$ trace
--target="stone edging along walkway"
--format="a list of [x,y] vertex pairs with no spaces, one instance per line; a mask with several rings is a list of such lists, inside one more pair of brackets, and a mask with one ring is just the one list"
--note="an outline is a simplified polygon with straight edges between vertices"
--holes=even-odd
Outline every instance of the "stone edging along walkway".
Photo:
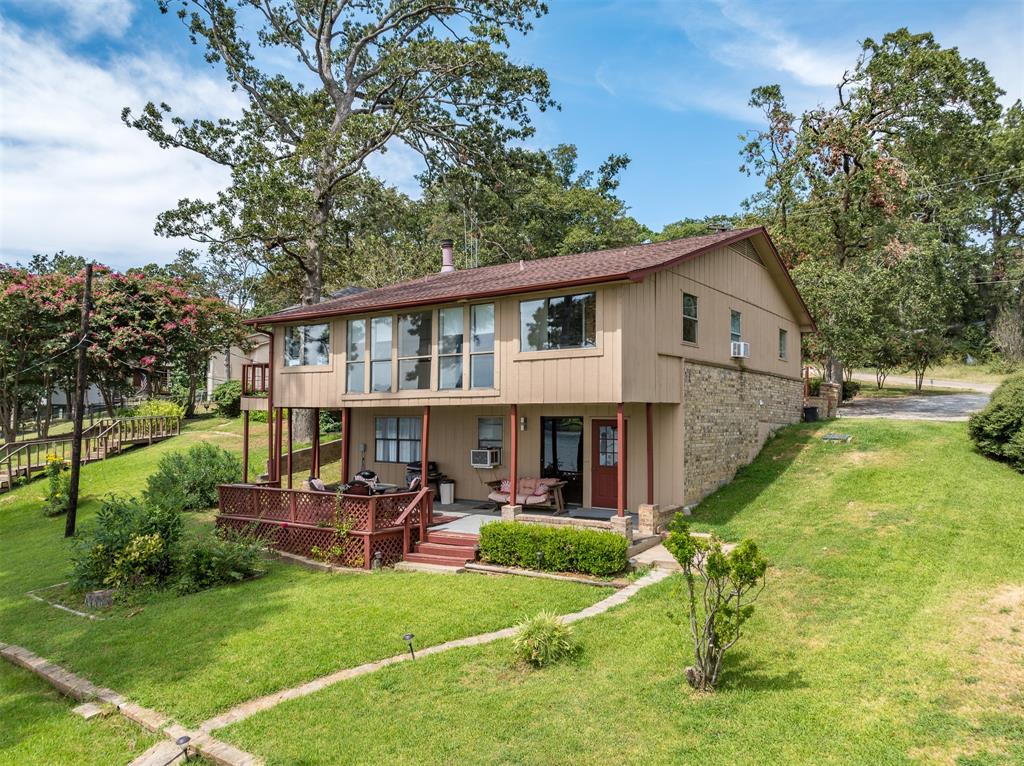
[[[303,684],[243,703],[200,724],[199,729],[204,732],[209,732],[238,722],[289,700],[303,697],[345,680],[369,674],[387,666],[411,660],[408,652],[339,671]],[[649,574],[585,609],[561,617],[562,622],[571,623],[601,614],[627,601],[644,587],[662,580],[673,573],[665,570],[655,570]],[[417,657],[431,656],[454,649],[485,644],[514,636],[517,631],[516,626],[451,641],[417,650]]]
[[[291,688],[245,702],[200,724],[197,731],[189,731],[174,722],[166,715],[137,705],[111,690],[95,686],[90,682],[19,647],[0,643],[0,657],[31,670],[65,694],[80,700],[98,699],[114,706],[122,714],[151,731],[160,732],[172,740],[185,736],[192,737],[189,746],[217,763],[226,766],[259,766],[263,762],[258,757],[213,738],[210,732],[233,724],[292,699],[304,697],[345,680],[369,674],[385,667],[411,660],[410,655],[405,653],[332,673]],[[561,617],[562,622],[571,623],[599,615],[627,601],[643,588],[667,578],[673,572],[657,569],[593,605]],[[430,656],[459,648],[482,645],[513,636],[518,632],[515,626],[455,640],[420,649],[416,657]]]

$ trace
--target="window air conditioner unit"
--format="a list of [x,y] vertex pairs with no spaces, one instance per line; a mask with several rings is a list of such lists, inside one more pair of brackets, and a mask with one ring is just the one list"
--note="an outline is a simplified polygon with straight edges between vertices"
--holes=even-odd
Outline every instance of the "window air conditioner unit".
[[730,356],[733,358],[750,358],[750,346],[748,342],[739,342],[733,341],[731,344],[731,349]]
[[487,448],[483,449],[472,449],[470,455],[471,463],[471,467],[485,469],[496,467],[501,464],[501,450],[498,448]]

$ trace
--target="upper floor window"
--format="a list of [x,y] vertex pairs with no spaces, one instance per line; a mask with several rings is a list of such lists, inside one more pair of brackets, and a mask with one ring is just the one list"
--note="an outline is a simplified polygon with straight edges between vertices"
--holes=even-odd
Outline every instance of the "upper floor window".
[[732,342],[739,342],[742,340],[741,317],[741,313],[735,310],[731,310],[730,333],[730,338]]
[[689,343],[697,344],[698,314],[698,300],[696,296],[684,293],[683,296],[683,341]]
[[318,325],[290,326],[285,328],[284,341],[284,363],[285,367],[300,366],[320,366],[329,365],[330,333],[328,324],[316,324]]
[[462,389],[463,385],[464,311],[463,307],[452,307],[439,310],[438,351],[439,376],[438,387],[442,390]]
[[346,392],[351,393],[363,393],[365,389],[366,328],[365,320],[349,321],[347,325],[346,380]]
[[432,311],[425,311],[398,316],[398,386],[400,390],[415,389],[430,389],[431,367]]
[[388,316],[371,318],[371,392],[390,392],[392,388],[391,380],[392,364],[392,318]]
[[479,304],[471,307],[470,348],[470,388],[494,388],[494,367],[495,325],[494,304]]
[[521,351],[531,351],[593,347],[596,345],[596,293],[581,293],[520,302]]
[[786,329],[780,328],[778,332],[778,346],[779,358],[784,360],[787,359],[788,353],[787,345],[788,343],[788,333]]

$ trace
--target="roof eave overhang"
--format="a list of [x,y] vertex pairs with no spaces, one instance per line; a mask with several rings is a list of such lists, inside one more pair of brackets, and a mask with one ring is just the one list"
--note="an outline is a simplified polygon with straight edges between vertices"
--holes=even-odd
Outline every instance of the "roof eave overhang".
[[427,299],[388,302],[374,305],[305,311],[279,315],[271,315],[245,320],[245,324],[254,326],[261,325],[285,324],[306,319],[325,318],[357,314],[363,314],[424,306],[431,306],[470,300],[474,300],[545,291],[566,287],[573,287],[587,285],[607,284],[633,278],[632,273],[625,272],[596,278],[590,278],[543,283],[523,288],[488,290]]

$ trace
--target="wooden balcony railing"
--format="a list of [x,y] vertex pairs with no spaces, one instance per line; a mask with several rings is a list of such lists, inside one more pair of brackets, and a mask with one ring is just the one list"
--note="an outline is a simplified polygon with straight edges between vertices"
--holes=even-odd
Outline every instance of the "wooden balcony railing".
[[232,484],[219,486],[219,512],[216,525],[263,538],[274,549],[346,566],[370,569],[376,564],[387,566],[401,560],[413,543],[422,538],[431,518],[433,490],[364,496],[281,488],[267,485]]
[[268,392],[269,384],[269,363],[250,363],[242,365],[242,394],[245,396],[259,396],[264,395]]

